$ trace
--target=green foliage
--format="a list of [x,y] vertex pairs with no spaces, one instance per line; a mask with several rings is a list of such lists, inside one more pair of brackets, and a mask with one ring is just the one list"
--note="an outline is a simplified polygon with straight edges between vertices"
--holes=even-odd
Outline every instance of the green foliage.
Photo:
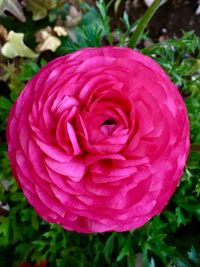
[[[97,9],[85,3],[82,4],[83,17],[79,25],[72,30],[67,37],[62,38],[62,45],[58,48],[57,53],[59,55],[72,52],[84,47],[100,47],[101,45],[101,40],[108,30],[106,22],[104,17],[102,17],[104,13],[100,14],[97,10]],[[99,7],[103,13],[104,7],[104,5],[101,9],[101,5],[99,3]]]
[[[142,227],[134,231],[122,233],[112,233],[84,235],[65,231],[58,225],[49,224],[41,220],[27,202],[12,175],[7,155],[7,149],[5,137],[6,120],[11,106],[28,80],[49,60],[49,53],[43,53],[36,59],[26,59],[18,58],[11,61],[5,58],[1,59],[0,67],[3,72],[0,102],[0,129],[1,133],[0,152],[0,267],[14,267],[23,262],[37,262],[46,258],[50,267],[92,267],[96,266],[123,267],[143,266],[148,267],[196,267],[200,266],[200,235],[199,231],[200,207],[200,118],[200,38],[190,32],[183,33],[183,37],[179,39],[168,40],[142,49],[142,52],[155,59],[166,71],[177,85],[185,100],[189,114],[191,131],[191,152],[181,181],[173,197],[160,215],[155,217]],[[125,12],[122,19],[126,29],[117,29],[111,30],[108,12],[109,5],[100,0],[96,8],[83,2],[80,7],[83,15],[82,20],[78,25],[71,29],[66,37],[61,37],[62,44],[51,58],[88,46],[99,46],[107,44],[127,45],[132,31],[137,27],[139,20],[132,25],[129,20],[128,16]],[[38,29],[49,25],[54,26],[58,17],[64,20],[70,4],[63,4],[50,11],[47,18],[38,23],[34,24],[28,14],[28,21],[26,26],[20,22],[12,27],[18,27],[19,31],[26,32],[28,27],[35,33]],[[13,22],[7,18],[2,20],[5,26],[11,31]],[[35,43],[33,39],[34,34],[25,35],[27,44]],[[144,40],[147,36],[143,34],[140,40]]]

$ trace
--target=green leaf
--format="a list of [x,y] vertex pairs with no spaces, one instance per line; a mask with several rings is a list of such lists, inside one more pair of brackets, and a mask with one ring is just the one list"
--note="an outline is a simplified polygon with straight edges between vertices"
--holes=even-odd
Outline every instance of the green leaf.
[[3,109],[8,110],[9,111],[12,105],[12,102],[7,98],[3,96],[0,96],[0,108]]
[[11,224],[10,222],[12,231],[13,234],[13,237],[12,238],[14,242],[18,242],[22,240],[23,240],[23,235],[22,235],[20,226],[17,221],[16,218],[17,217],[11,217]]
[[107,6],[106,3],[102,0],[98,0],[97,3],[96,3],[99,10],[104,21],[107,17],[108,4]]
[[17,244],[16,249],[15,247],[15,251],[18,257],[19,259],[19,257],[23,259],[21,260],[27,260],[29,255],[30,255],[32,250],[33,250],[33,247],[31,243],[29,242],[25,243],[27,242],[25,242]]
[[184,216],[180,207],[177,207],[175,211],[176,216],[177,220],[177,224],[178,228],[181,224],[185,225],[186,224],[186,220]]
[[18,75],[16,74],[12,76],[8,85],[9,85],[10,91],[11,89],[10,98],[14,101],[15,101],[22,89],[24,85],[24,83],[20,80]]
[[130,241],[128,238],[127,240],[123,247],[119,253],[119,255],[117,257],[116,261],[119,262],[124,258],[124,257],[129,255],[130,245],[131,247]]
[[20,56],[20,57],[33,58],[37,57],[38,55],[25,45],[23,40],[24,38],[24,34],[22,33],[17,33],[13,31],[10,31],[8,35],[7,41],[6,44],[2,47],[2,51],[1,51],[4,56],[10,58],[14,58]]
[[144,15],[141,19],[138,25],[136,30],[132,35],[129,41],[128,47],[135,48],[141,37],[144,31],[144,30],[155,13],[158,9],[162,3],[164,1],[160,0],[154,0],[154,1],[150,7],[147,10]]
[[113,251],[114,247],[114,241],[116,234],[117,233],[112,233],[111,235],[107,240],[105,244],[104,251],[105,257],[107,262],[110,263],[111,257],[110,257]]
[[1,217],[0,215],[0,244],[1,246],[6,247],[8,245],[9,241],[10,225],[10,221],[8,217]]
[[1,234],[5,236],[7,236],[9,231],[9,218],[7,217],[0,217],[0,223],[1,221],[0,228],[0,234]]
[[40,68],[35,62],[29,61],[29,63],[22,64],[21,67],[21,71],[19,75],[20,81],[27,81],[31,79],[39,70]]
[[200,216],[200,203],[195,203],[185,204],[183,203],[182,207],[188,211],[188,212],[196,214],[198,216]]
[[14,202],[21,202],[24,198],[23,194],[20,192],[13,192],[11,196],[10,195],[10,200]]
[[33,211],[31,217],[31,221],[32,227],[36,230],[40,229],[39,228],[39,219],[36,213],[34,212],[36,211]]

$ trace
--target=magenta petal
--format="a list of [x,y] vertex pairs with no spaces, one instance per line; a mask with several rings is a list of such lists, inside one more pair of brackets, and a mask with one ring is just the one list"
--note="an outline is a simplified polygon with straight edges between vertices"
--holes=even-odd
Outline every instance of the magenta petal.
[[153,130],[154,130],[154,126],[152,121],[152,117],[149,111],[142,102],[137,102],[135,103],[136,109],[136,119],[138,120],[138,124],[139,130],[141,136],[145,135],[149,133]]
[[47,206],[56,213],[63,217],[65,214],[65,207],[51,195],[50,195],[39,187],[37,186],[35,186],[36,192],[38,196],[45,205]]
[[67,128],[69,137],[74,151],[74,155],[78,155],[82,153],[82,151],[79,144],[78,145],[78,141],[76,135],[76,134],[73,127],[70,123],[67,123],[67,127],[66,125]]
[[64,175],[76,182],[80,181],[83,177],[85,173],[86,169],[86,167],[83,162],[82,162],[79,160],[72,160],[68,162],[59,162],[54,160],[50,158],[45,158],[45,161],[48,167],[60,174]]

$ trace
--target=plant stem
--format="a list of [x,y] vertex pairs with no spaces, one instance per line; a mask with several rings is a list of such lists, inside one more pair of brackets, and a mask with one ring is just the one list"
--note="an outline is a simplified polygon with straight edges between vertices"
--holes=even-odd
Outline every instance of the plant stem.
[[162,0],[154,0],[154,1],[151,6],[147,9],[145,13],[141,19],[136,29],[133,33],[129,41],[128,46],[128,47],[133,48],[135,48],[141,37],[144,31],[144,30],[155,13],[163,2]]

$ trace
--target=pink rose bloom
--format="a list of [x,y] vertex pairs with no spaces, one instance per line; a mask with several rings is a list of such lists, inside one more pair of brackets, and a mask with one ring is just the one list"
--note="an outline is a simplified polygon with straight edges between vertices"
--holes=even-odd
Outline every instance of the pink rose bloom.
[[25,87],[11,110],[8,121],[7,135],[9,156],[14,174],[27,199],[41,217],[49,222],[59,224],[65,229],[84,233],[114,231],[127,231],[143,225],[151,218],[162,210],[175,190],[183,171],[189,148],[189,125],[185,105],[180,94],[175,86],[157,63],[148,57],[128,48],[111,47],[88,48],[57,58],[41,69]]

